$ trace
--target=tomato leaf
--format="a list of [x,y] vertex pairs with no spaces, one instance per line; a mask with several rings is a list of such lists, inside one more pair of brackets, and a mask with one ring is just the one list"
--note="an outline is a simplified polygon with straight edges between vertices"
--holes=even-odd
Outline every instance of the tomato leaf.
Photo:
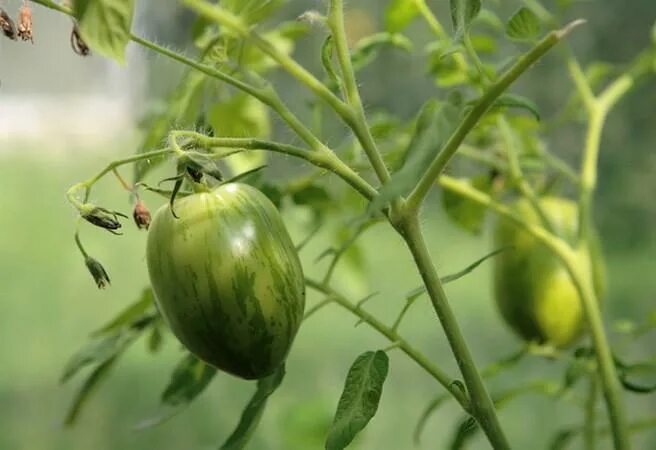
[[[463,229],[473,234],[479,234],[482,230],[487,211],[486,207],[463,197],[450,191],[444,190],[442,194],[442,201],[443,207],[448,216],[458,225]],[[492,189],[492,180],[489,175],[485,174],[469,179],[462,179],[462,183],[467,183],[473,186],[481,192],[490,193]]]
[[419,9],[416,2],[413,0],[392,0],[385,10],[385,29],[391,33],[398,33],[407,27],[419,14]]
[[496,100],[492,106],[492,108],[518,108],[523,109],[527,111],[532,114],[537,121],[541,121],[541,116],[537,106],[533,101],[525,97],[519,95],[511,94],[503,94]]
[[[440,280],[444,285],[457,280],[467,275],[479,267],[482,263],[504,251],[511,249],[512,247],[508,246],[492,251],[460,271],[452,274],[441,277]],[[412,290],[406,294],[406,300],[411,302],[426,292],[426,287],[421,286]]]
[[539,37],[541,33],[541,25],[539,17],[532,11],[526,7],[522,7],[511,17],[506,25],[506,35],[513,40],[524,41],[533,41]]
[[171,378],[161,397],[162,411],[157,415],[138,424],[135,428],[140,430],[158,425],[173,417],[184,409],[196,398],[203,392],[213,379],[216,374],[217,370],[203,362],[190,353],[187,353],[176,366],[173,371]]
[[468,32],[471,23],[481,10],[481,0],[450,0],[450,8],[452,21],[455,33],[454,40],[459,41],[464,34]]
[[351,367],[347,376],[343,392],[338,404],[337,410],[326,441],[326,450],[341,450],[350,444],[355,437],[367,424],[376,413],[382,392],[383,385],[389,371],[389,360],[387,354],[383,351],[370,351],[364,353],[357,358]]
[[131,330],[126,332],[113,334],[92,340],[76,353],[71,358],[66,365],[60,380],[61,383],[65,383],[83,368],[92,365],[100,365],[113,358],[119,354],[129,346],[139,334]]
[[405,195],[410,191],[426,168],[441,148],[443,143],[448,138],[458,121],[460,110],[453,102],[438,102],[430,99],[423,107],[417,118],[414,136],[410,142],[404,156],[402,166],[380,190],[379,195],[372,200],[368,209],[370,215],[376,213],[394,198],[400,195]]
[[[173,126],[184,127],[195,124],[198,114],[198,100],[202,94],[206,79],[206,74],[193,70],[189,70],[168,97],[166,103],[167,107],[149,120],[145,134],[136,153],[143,153],[154,150],[163,144],[169,132]],[[159,158],[138,162],[135,166],[134,178],[136,182],[142,180],[148,172],[164,161],[164,156]]]
[[475,435],[478,430],[478,425],[476,421],[473,417],[469,416],[462,420],[457,427],[449,447],[452,450],[459,450],[463,449],[468,441]]
[[366,37],[359,41],[353,50],[352,55],[352,59],[354,70],[358,71],[372,62],[383,48],[388,47],[397,48],[410,53],[413,49],[413,43],[407,38],[400,34],[391,34],[386,32],[382,32]]
[[83,39],[91,48],[100,54],[113,59],[121,63],[125,63],[125,49],[130,39],[130,35],[134,9],[134,0],[74,0],[74,14],[79,24],[79,29]]
[[122,311],[113,319],[92,333],[93,338],[102,335],[113,334],[118,332],[123,328],[128,327],[149,314],[145,314],[154,311],[154,303],[152,289],[148,287],[143,290],[141,295],[137,300]]
[[342,83],[341,79],[336,70],[334,66],[333,60],[334,48],[334,43],[333,36],[329,35],[324,41],[321,52],[321,59],[323,67],[325,71],[333,85],[334,90],[341,88]]
[[73,401],[66,414],[64,421],[64,426],[70,426],[74,425],[85,404],[93,393],[99,386],[102,381],[108,376],[110,371],[117,359],[116,355],[105,361],[93,370],[76,394]]
[[256,391],[244,410],[237,427],[230,436],[225,443],[221,446],[221,450],[241,450],[250,439],[258,425],[265,408],[268,399],[280,385],[284,377],[285,373],[284,366],[280,366],[272,375],[258,380]]

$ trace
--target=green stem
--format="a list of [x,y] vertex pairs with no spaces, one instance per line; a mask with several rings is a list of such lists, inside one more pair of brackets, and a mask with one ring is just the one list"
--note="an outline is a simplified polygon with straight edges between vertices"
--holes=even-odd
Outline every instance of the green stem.
[[598,390],[596,374],[592,373],[589,377],[588,395],[585,407],[584,436],[585,450],[596,450],[596,407]]
[[442,187],[493,210],[498,214],[508,219],[528,232],[549,249],[561,260],[571,279],[580,297],[594,348],[598,367],[598,371],[612,429],[615,449],[620,450],[630,449],[630,440],[627,427],[626,415],[621,396],[621,388],[608,341],[604,330],[603,323],[592,281],[585,267],[580,267],[580,257],[577,252],[562,240],[552,235],[540,226],[526,223],[507,207],[496,202],[488,195],[460,181],[444,175],[439,178],[439,183]]
[[[428,6],[425,0],[413,0],[420,14],[424,19],[437,39],[451,41],[449,36],[435,15]],[[455,53],[453,57],[459,69],[467,74],[468,69],[466,59],[459,53]]]
[[509,86],[569,33],[575,27],[582,21],[575,21],[564,28],[550,33],[528,52],[519,58],[513,66],[500,77],[497,81],[490,85],[482,96],[475,104],[456,129],[419,181],[417,185],[407,199],[407,206],[410,211],[418,210],[425,197],[439,176],[455,154],[466,137],[497,99]]
[[350,117],[350,110],[332,91],[306,69],[288,55],[280,50],[253,30],[239,18],[224,8],[207,2],[203,0],[181,0],[185,5],[200,15],[221,25],[237,33],[244,39],[248,39],[279,64],[285,70],[333,108],[338,115],[346,120]]
[[136,155],[126,158],[117,160],[110,163],[97,174],[85,181],[74,185],[67,191],[67,198],[72,205],[79,209],[82,204],[77,197],[77,192],[82,189],[85,191],[84,201],[87,201],[92,187],[99,179],[116,168],[123,165],[139,161],[146,159],[155,158],[168,155],[174,152],[172,149],[164,149]]
[[193,131],[174,131],[176,136],[193,138],[200,146],[211,148],[242,148],[256,150],[265,150],[285,154],[303,159],[313,165],[330,171],[341,178],[367,199],[371,200],[377,195],[377,191],[331,151],[311,151],[290,145],[258,139],[244,138],[222,138],[210,137]]
[[492,445],[496,449],[509,449],[510,447],[498,420],[493,402],[486,389],[454,315],[451,309],[421,231],[418,218],[414,216],[405,219],[402,224],[403,236],[413,256],[434,308],[445,332],[447,339],[463,377],[470,397],[471,414],[475,417]]
[[344,26],[343,0],[331,0],[328,22],[332,32],[338,61],[341,69],[346,97],[349,104],[354,112],[353,117],[349,124],[358,138],[378,178],[382,183],[386,183],[390,178],[390,174],[379,151],[368,126],[353,67]]
[[370,314],[347,299],[331,288],[317,281],[307,278],[306,281],[307,286],[330,297],[330,299],[352,313],[388,339],[391,342],[398,343],[398,347],[452,394],[453,396],[466,411],[469,409],[467,396],[456,386],[454,379],[449,376],[440,369],[430,362],[428,358],[419,351],[413,347],[400,335],[394,330],[386,325]]

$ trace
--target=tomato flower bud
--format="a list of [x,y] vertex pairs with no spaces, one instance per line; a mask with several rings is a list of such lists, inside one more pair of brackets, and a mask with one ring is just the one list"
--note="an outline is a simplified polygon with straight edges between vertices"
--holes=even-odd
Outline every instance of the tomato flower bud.
[[29,41],[33,43],[33,35],[32,12],[31,8],[28,4],[24,4],[20,9],[19,14],[18,27],[17,25],[18,35],[23,41]]
[[139,229],[148,229],[151,221],[151,216],[150,212],[147,208],[143,201],[139,199],[136,203],[133,212],[133,217],[136,224]]
[[120,228],[122,226],[117,217],[127,218],[128,216],[118,212],[109,210],[91,205],[83,205],[80,210],[82,217],[87,221],[92,224],[105,229],[115,234],[121,234],[114,231]]
[[85,259],[85,263],[89,271],[97,285],[99,289],[103,289],[110,284],[110,280],[108,275],[101,263],[91,257],[87,256]]
[[77,24],[74,24],[73,27],[70,40],[73,51],[77,54],[84,57],[90,55],[90,50],[88,46],[81,36]]
[[0,8],[0,28],[6,37],[12,40],[16,40],[17,36],[16,29],[14,23],[10,17],[4,9]]

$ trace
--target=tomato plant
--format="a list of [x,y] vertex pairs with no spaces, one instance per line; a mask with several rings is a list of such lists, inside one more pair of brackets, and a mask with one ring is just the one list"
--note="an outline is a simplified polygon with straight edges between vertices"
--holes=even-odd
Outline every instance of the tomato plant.
[[[148,264],[151,282],[137,301],[97,333],[95,339],[70,361],[64,380],[88,364],[94,367],[75,399],[67,420],[72,424],[87,397],[128,347],[145,332],[154,352],[167,325],[190,352],[174,370],[162,402],[171,406],[186,405],[203,392],[218,370],[257,380],[257,389],[223,448],[242,448],[253,433],[268,399],[284,380],[286,356],[300,323],[330,304],[338,304],[391,342],[387,348],[365,350],[351,366],[326,439],[326,449],[345,449],[376,414],[390,366],[389,352],[397,348],[440,384],[446,393],[431,400],[420,421],[417,435],[434,410],[452,397],[465,415],[454,430],[453,448],[460,448],[479,430],[494,449],[512,448],[498,413],[510,400],[532,391],[560,401],[580,378],[589,381],[583,426],[564,430],[554,441],[559,447],[581,434],[587,449],[595,449],[601,436],[595,415],[600,385],[614,449],[631,449],[631,432],[624,391],[647,394],[655,390],[628,379],[635,367],[615,356],[602,316],[603,266],[592,215],[603,126],[614,106],[638,84],[654,74],[656,43],[647,44],[625,67],[595,78],[567,48],[567,37],[581,26],[584,20],[565,21],[571,2],[559,2],[556,14],[536,0],[524,1],[514,14],[476,0],[449,0],[450,34],[426,0],[393,0],[386,2],[382,30],[352,39],[360,27],[348,23],[343,0],[329,0],[326,11],[308,10],[295,19],[279,23],[274,19],[284,0],[260,2],[189,0],[176,2],[196,17],[191,33],[196,56],[188,56],[132,33],[135,0],[76,0],[70,8],[48,0],[33,1],[74,18],[71,40],[75,52],[83,56],[95,52],[123,63],[129,41],[189,68],[167,100],[167,108],[149,119],[142,142],[133,156],[114,161],[96,175],[71,187],[66,195],[82,220],[118,234],[127,215],[90,202],[91,189],[105,176],[112,173],[135,200],[134,218],[139,228],[148,228]],[[335,269],[362,234],[377,223],[387,223],[405,245],[424,284],[409,293],[391,325],[368,312],[364,302],[347,299],[334,280]],[[494,259],[496,293],[502,315],[530,345],[483,371],[476,362],[442,286],[469,273],[490,257]],[[410,118],[368,109],[357,79],[384,50],[424,56],[434,88]],[[472,234],[485,230],[488,211],[498,215],[495,250],[454,275],[439,276],[422,228],[422,209],[439,186],[445,215]],[[555,118],[544,118],[538,103],[511,91],[515,82],[557,46],[567,49],[559,54],[574,90]],[[400,330],[407,312],[426,293],[457,365],[455,376],[420,351]],[[490,392],[486,379],[528,357],[560,359],[564,364],[564,383],[556,385],[534,381],[507,391]],[[330,261],[324,277],[317,279],[303,275],[297,254],[338,209],[351,219],[340,230],[338,242],[317,258]],[[586,125],[579,170],[551,152],[544,138],[545,128],[557,129],[563,122]],[[309,211],[308,238],[294,246],[277,211],[291,206]],[[265,167],[275,154],[300,159],[309,169],[290,181],[272,176]],[[311,95],[305,108],[290,105],[274,74],[283,71]],[[320,71],[310,71],[294,57],[295,44],[306,37],[315,44]],[[75,240],[98,287],[109,285],[108,272],[85,248],[78,229]],[[421,21],[431,30],[430,42],[414,42],[404,33],[412,23]],[[143,199],[147,191],[168,199],[151,221]],[[303,314],[306,287],[323,298]],[[278,119],[294,137],[277,138],[271,117]],[[4,34],[16,37],[10,16],[2,15]],[[156,166],[174,175],[152,184]],[[134,164],[133,180],[127,183],[118,170]],[[566,348],[584,333],[587,341],[571,352]]]

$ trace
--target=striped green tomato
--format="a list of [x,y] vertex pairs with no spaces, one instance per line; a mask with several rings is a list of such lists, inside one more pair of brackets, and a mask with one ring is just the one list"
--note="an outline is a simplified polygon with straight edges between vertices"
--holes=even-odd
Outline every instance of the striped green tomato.
[[[532,236],[510,221],[501,219],[497,224],[494,238],[496,247],[513,247],[494,258],[494,287],[496,302],[503,317],[510,327],[525,340],[565,348],[577,340],[584,328],[584,317],[581,303],[577,290],[564,266],[556,256]],[[576,204],[568,200],[555,197],[545,197],[540,200],[541,207],[559,235],[571,242],[575,240],[578,230],[578,210]],[[580,248],[577,253],[578,263],[590,276],[598,296],[602,296],[605,289],[604,263],[595,232],[589,248]],[[525,200],[521,200],[513,205],[513,211],[530,224],[539,224],[540,220],[531,204]]]
[[176,220],[166,204],[155,214],[149,230],[147,248],[147,263],[151,282],[159,310],[175,335],[191,352],[206,362],[224,371],[246,379],[257,379],[272,373],[286,358],[303,317],[305,298],[304,277],[297,253],[278,211],[265,195],[253,187],[237,183],[228,183],[208,192],[192,194],[175,202]]

